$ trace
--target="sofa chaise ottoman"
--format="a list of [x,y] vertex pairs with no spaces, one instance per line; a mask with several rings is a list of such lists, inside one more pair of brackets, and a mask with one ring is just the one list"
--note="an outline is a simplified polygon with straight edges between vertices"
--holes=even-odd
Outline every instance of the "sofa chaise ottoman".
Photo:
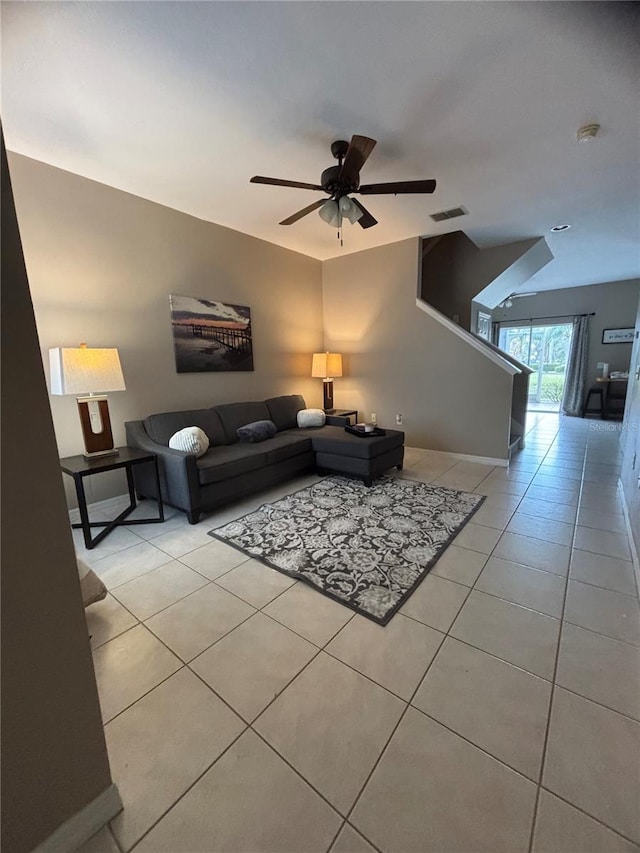
[[[201,514],[288,479],[302,472],[317,469],[319,473],[336,472],[359,477],[369,485],[373,478],[393,467],[402,468],[404,449],[404,432],[389,429],[385,436],[361,438],[345,432],[346,419],[327,415],[325,426],[314,428],[297,428],[297,413],[307,407],[302,395],[288,395],[257,402],[230,403],[203,409],[154,414],[141,421],[132,421],[125,424],[127,444],[157,454],[163,501],[187,514],[190,524],[198,523]],[[171,436],[181,429],[194,426],[201,428],[209,438],[210,448],[200,457],[168,447]],[[255,443],[238,441],[237,429],[259,420],[272,420],[278,430],[274,437]],[[155,481],[141,465],[134,473],[136,491],[140,497],[156,497]]]

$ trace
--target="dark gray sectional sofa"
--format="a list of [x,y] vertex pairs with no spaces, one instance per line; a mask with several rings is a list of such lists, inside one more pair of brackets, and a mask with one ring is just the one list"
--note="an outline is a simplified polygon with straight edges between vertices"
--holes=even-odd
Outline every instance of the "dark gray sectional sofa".
[[[143,421],[132,421],[125,424],[127,445],[156,453],[159,463],[162,497],[166,503],[185,512],[192,524],[197,523],[201,514],[294,476],[303,471],[316,469],[320,473],[337,472],[362,478],[367,483],[392,467],[402,468],[404,449],[404,432],[389,429],[386,436],[363,438],[344,432],[345,419],[328,416],[326,426],[304,430],[297,427],[297,412],[307,407],[301,395],[288,395],[257,402],[229,403],[209,408],[151,415]],[[169,439],[177,430],[196,425],[208,435],[210,449],[200,458],[168,447]],[[239,442],[237,428],[261,420],[272,420],[279,431],[274,437],[258,443]],[[136,466],[134,474],[136,490],[140,496],[155,497],[154,473],[142,470],[149,466]]]

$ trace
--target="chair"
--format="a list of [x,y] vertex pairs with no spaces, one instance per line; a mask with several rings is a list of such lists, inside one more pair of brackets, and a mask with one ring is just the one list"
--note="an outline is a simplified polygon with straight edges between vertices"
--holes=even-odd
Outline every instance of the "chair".
[[622,419],[624,415],[628,384],[626,380],[610,380],[605,397],[605,415],[607,419]]
[[[605,393],[603,388],[595,386],[590,388],[586,396],[582,411],[582,418],[586,415],[595,414],[599,415],[602,420],[604,418],[605,410]],[[590,408],[590,403],[592,396],[598,398],[600,403],[599,408]]]

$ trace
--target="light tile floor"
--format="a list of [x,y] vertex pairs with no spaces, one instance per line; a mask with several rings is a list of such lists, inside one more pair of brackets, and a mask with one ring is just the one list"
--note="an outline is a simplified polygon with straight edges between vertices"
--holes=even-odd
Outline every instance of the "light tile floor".
[[[528,853],[629,853],[640,850],[640,619],[635,578],[616,481],[620,463],[618,426],[531,413],[527,445],[506,471],[409,448],[402,476],[487,494],[483,506],[386,629],[207,536],[208,530],[317,479],[307,476],[206,517],[195,528],[171,509],[166,523],[120,529],[87,554],[76,531],[77,548],[109,586],[108,598],[87,610],[112,772],[126,805],[123,812],[85,846],[84,853],[142,851],[252,853],[445,853]],[[117,498],[100,512],[118,511]]]

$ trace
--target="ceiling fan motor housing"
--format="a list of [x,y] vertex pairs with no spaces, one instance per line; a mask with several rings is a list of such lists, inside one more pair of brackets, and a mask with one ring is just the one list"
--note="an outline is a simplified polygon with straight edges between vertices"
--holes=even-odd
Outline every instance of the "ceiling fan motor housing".
[[349,185],[339,183],[339,177],[341,170],[341,165],[335,165],[324,170],[321,175],[320,183],[324,190],[337,198],[357,190],[359,186],[359,180],[357,179]]
[[338,165],[327,168],[321,173],[320,183],[324,190],[338,201],[341,197],[357,190],[359,186],[359,178],[357,177],[349,184],[339,183],[339,177],[342,170],[342,164],[349,148],[349,142],[344,140],[336,140],[331,145],[331,154],[339,161]]

